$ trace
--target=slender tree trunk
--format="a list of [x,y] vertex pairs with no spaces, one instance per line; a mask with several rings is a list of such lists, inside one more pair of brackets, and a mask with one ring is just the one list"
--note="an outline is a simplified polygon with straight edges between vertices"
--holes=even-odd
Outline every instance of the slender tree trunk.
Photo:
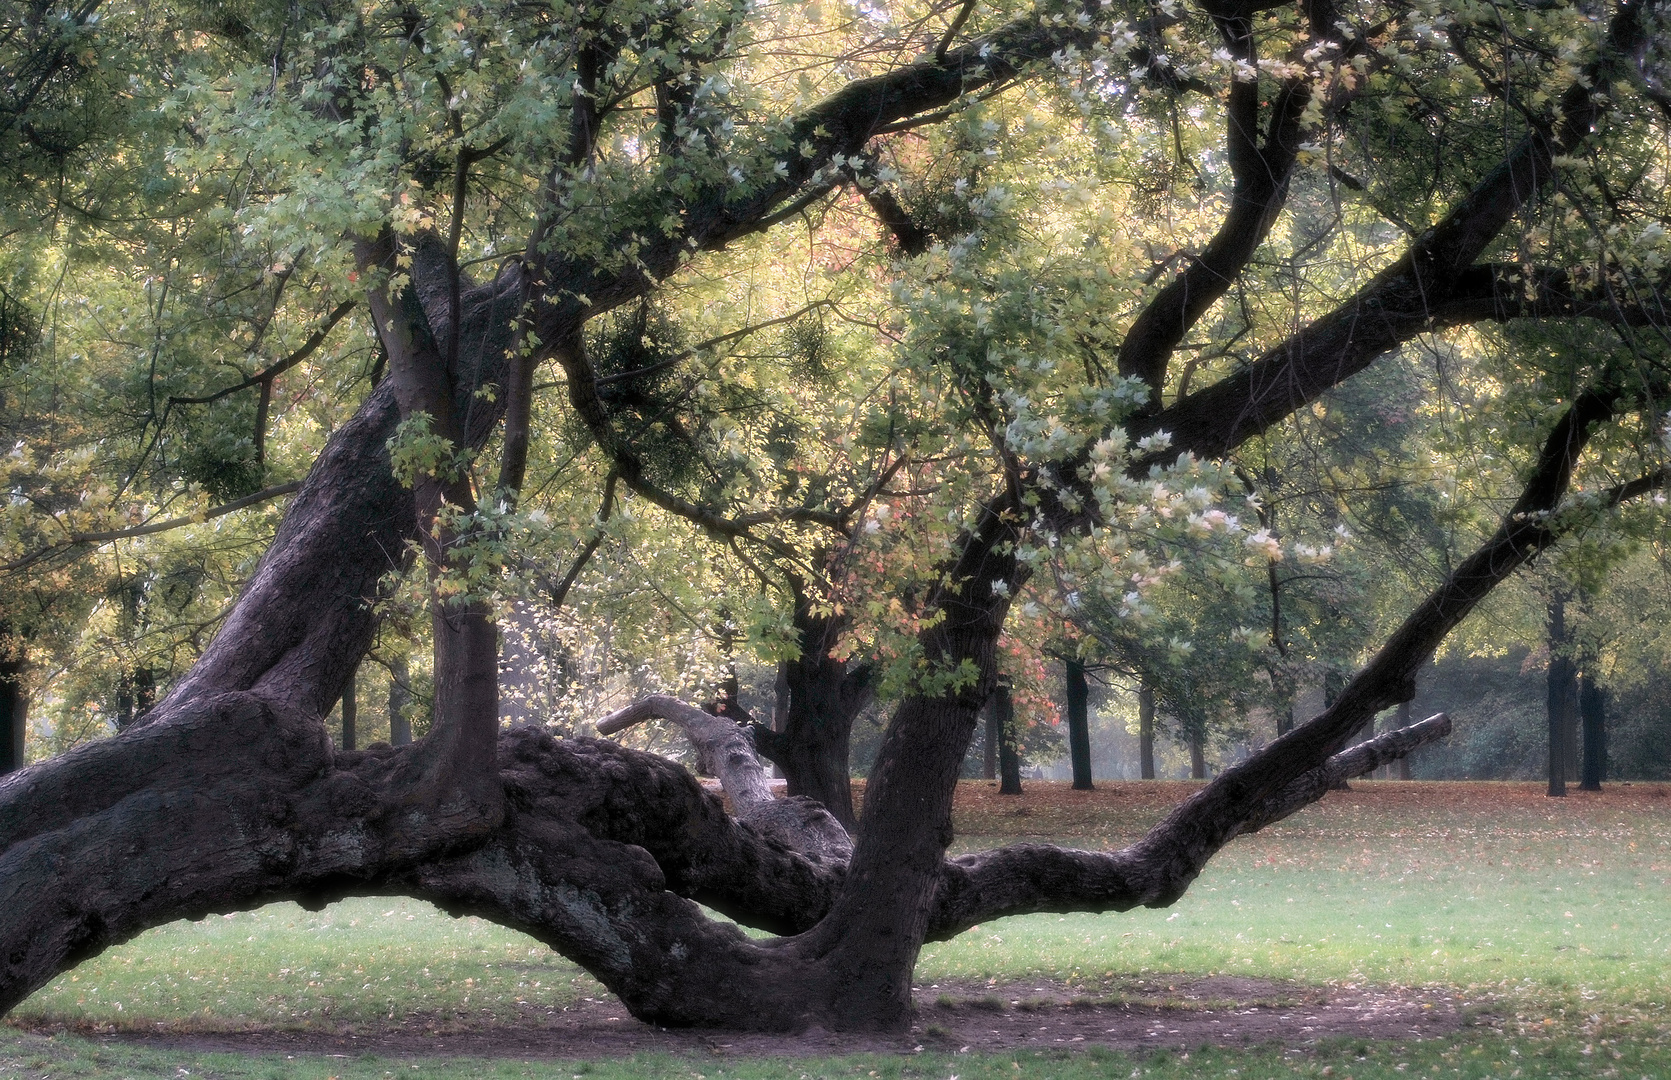
[[1072,788],[1078,790],[1093,790],[1093,779],[1088,724],[1088,687],[1084,665],[1080,660],[1070,658],[1066,662],[1066,696],[1069,745],[1073,776]]
[[1140,777],[1146,780],[1156,779],[1154,752],[1155,718],[1155,696],[1152,687],[1145,682],[1140,685],[1138,696],[1139,704],[1139,743]]
[[1202,780],[1206,778],[1206,766],[1204,752],[1204,740],[1201,732],[1191,729],[1188,736],[1188,744],[1190,756],[1191,779]]
[[789,661],[781,660],[778,665],[776,678],[774,682],[774,697],[771,730],[781,734],[787,727],[790,705]]
[[989,701],[984,711],[983,767],[982,777],[986,780],[996,780],[998,776],[998,762],[1000,735],[1000,722],[997,701],[994,699]]
[[1022,794],[1018,732],[1015,725],[1013,702],[1008,684],[1000,683],[995,691],[993,709],[997,719],[1000,781],[999,794],[1014,795]]
[[[1409,728],[1411,721],[1411,704],[1408,700],[1399,705],[1396,722],[1399,729]],[[1410,755],[1406,754],[1398,759],[1398,779],[1406,781],[1412,780],[1410,760]]]
[[1568,638],[1565,620],[1565,596],[1557,592],[1550,602],[1547,627],[1550,656],[1546,682],[1546,700],[1548,739],[1548,796],[1565,797],[1568,768],[1567,754],[1569,729],[1573,727],[1577,703],[1576,667],[1568,651]]
[[357,750],[357,703],[356,684],[358,668],[350,677],[341,699],[342,749],[352,751]]
[[0,661],[0,776],[22,767],[25,762],[25,735],[27,724],[28,697],[25,679],[25,664],[20,657],[8,657]]
[[389,665],[390,675],[388,698],[388,712],[391,744],[397,746],[409,745],[412,741],[411,722],[406,710],[412,699],[409,668],[405,657],[394,659]]
[[1579,677],[1578,706],[1583,731],[1583,754],[1580,790],[1601,792],[1605,769],[1605,727],[1606,693],[1587,671]]

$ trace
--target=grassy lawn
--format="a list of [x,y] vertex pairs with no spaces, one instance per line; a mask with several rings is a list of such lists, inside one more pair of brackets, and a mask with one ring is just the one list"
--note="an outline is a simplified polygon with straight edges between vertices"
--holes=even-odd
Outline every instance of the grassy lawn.
[[[1305,983],[1444,989],[1491,1022],[1430,1041],[1190,1051],[1138,1058],[1094,1048],[1070,1059],[1035,1053],[706,1061],[642,1056],[623,1061],[545,1062],[260,1056],[158,1051],[80,1035],[111,1029],[216,1031],[260,1027],[343,1033],[401,1026],[442,1031],[497,1024],[530,1024],[580,998],[603,996],[599,984],[527,939],[475,919],[454,920],[420,903],[396,899],[358,899],[312,914],[290,904],[159,928],[68,973],[29,999],[0,1032],[0,1076],[335,1078],[554,1076],[852,1077],[1187,1076],[1474,1077],[1671,1076],[1666,974],[1671,954],[1671,798],[1659,785],[1614,786],[1606,794],[1549,801],[1532,785],[1366,783],[1231,846],[1172,909],[1103,915],[1033,916],[999,920],[923,951],[919,984],[1046,981],[1095,991],[1123,976],[1226,973]],[[1111,784],[1090,795],[1035,783],[1018,803],[972,783],[959,795],[958,847],[968,850],[1023,837],[1089,847],[1123,843],[1161,815],[1188,785]],[[17,1028],[68,1027],[51,1038]]]

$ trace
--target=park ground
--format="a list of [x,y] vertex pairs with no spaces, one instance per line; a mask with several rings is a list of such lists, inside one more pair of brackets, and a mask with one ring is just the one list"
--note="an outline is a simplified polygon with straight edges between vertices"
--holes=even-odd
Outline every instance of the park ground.
[[[594,980],[525,937],[401,898],[359,898],[313,913],[288,904],[158,928],[69,972],[27,1000],[0,1028],[0,1078],[393,1080],[397,1078],[805,1078],[1236,1077],[1415,1078],[1671,1077],[1671,786],[1620,784],[1554,801],[1536,784],[1360,782],[1281,824],[1232,844],[1172,908],[1100,915],[1037,915],[996,921],[924,950],[917,974],[918,1022],[905,1038],[856,1040],[819,1031],[785,1037],[661,1031],[633,1020]],[[1126,844],[1194,788],[1188,783],[1102,783],[1094,793],[1033,781],[1021,797],[1002,797],[984,781],[961,786],[955,823],[962,851],[1025,838],[1093,848]]]

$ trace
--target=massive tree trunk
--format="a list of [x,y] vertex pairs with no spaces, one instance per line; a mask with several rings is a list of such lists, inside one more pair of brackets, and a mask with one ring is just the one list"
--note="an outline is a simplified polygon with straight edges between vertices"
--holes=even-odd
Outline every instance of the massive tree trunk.
[[1072,770],[1072,788],[1078,790],[1092,790],[1093,784],[1088,719],[1088,701],[1089,691],[1084,664],[1075,658],[1065,661],[1065,670],[1068,740]]

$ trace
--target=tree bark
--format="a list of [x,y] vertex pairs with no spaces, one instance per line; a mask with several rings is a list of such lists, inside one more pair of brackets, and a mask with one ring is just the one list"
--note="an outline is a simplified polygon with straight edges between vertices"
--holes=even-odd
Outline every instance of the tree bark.
[[1570,731],[1574,726],[1577,703],[1577,680],[1576,665],[1568,650],[1570,644],[1565,621],[1565,596],[1558,592],[1551,599],[1548,610],[1547,635],[1549,662],[1546,677],[1546,706],[1548,741],[1547,757],[1548,795],[1552,797],[1565,797],[1569,769],[1568,752]]
[[756,723],[752,729],[756,748],[785,775],[789,796],[809,798],[823,805],[849,832],[858,828],[851,792],[850,749],[853,723],[874,698],[874,670],[870,665],[835,659],[831,655],[847,625],[846,615],[817,613],[815,598],[795,582],[793,615],[800,646],[800,656],[780,662],[780,681],[787,692],[781,732]]
[[1076,790],[1093,790],[1093,783],[1088,718],[1088,685],[1084,665],[1080,660],[1070,658],[1065,663],[1066,697],[1069,746],[1073,777],[1072,787]]
[[[1321,796],[1332,778],[1363,767],[1385,746],[1404,753],[1433,731],[1394,733],[1341,753],[1344,740],[1383,707],[1408,699],[1416,669],[1488,592],[1555,538],[1552,519],[1592,425],[1608,418],[1618,394],[1581,394],[1551,435],[1525,490],[1495,534],[1408,617],[1328,710],[1226,771],[1123,853],[1077,853],[1025,845],[946,864],[952,795],[981,704],[995,691],[996,645],[1008,604],[988,584],[1026,582],[1014,550],[1032,510],[1015,491],[992,500],[927,603],[942,615],[920,638],[930,672],[979,671],[971,686],[906,696],[890,721],[867,796],[865,831],[840,875],[729,817],[676,766],[590,739],[555,740],[526,728],[494,739],[492,628],[481,609],[437,610],[436,707],[430,735],[412,747],[354,753],[333,751],[321,724],[369,643],[376,583],[433,515],[433,492],[405,492],[389,476],[386,443],[413,370],[391,358],[391,377],[331,440],[228,622],[201,661],[148,718],[123,734],[0,779],[0,1012],[78,960],[180,914],[239,909],[289,896],[315,905],[351,893],[403,892],[525,929],[587,966],[639,1016],[661,1024],[898,1029],[910,1018],[910,975],[923,941],[976,920],[1029,910],[1096,910],[1173,902],[1223,844]],[[1373,318],[1361,303],[1303,338],[1311,347],[1247,366],[1223,395],[1193,394],[1173,416],[1174,448],[1214,457],[1432,322],[1427,307],[1543,182],[1552,152],[1577,144],[1598,107],[1587,79],[1554,139],[1537,132],[1481,193],[1361,294],[1386,310]],[[1015,75],[1009,51],[989,43],[864,81],[791,125],[789,175],[739,200],[710,193],[690,203],[687,227],[651,239],[624,273],[540,262],[541,279],[602,309],[643,292],[690,247],[716,247],[745,232],[835,152],[852,154],[905,106],[950,102],[974,87]],[[448,372],[463,403],[457,446],[482,446],[468,407],[500,349],[484,349],[473,372]],[[785,941],[753,943],[735,927],[702,918],[693,898],[757,924],[802,931]],[[538,308],[541,341],[568,340],[581,302],[555,299]],[[387,342],[404,347],[422,325],[384,304],[374,313]],[[481,316],[484,340],[514,323],[519,301],[500,311],[463,300],[460,318]],[[476,341],[432,313],[432,338]],[[1057,45],[1059,36],[1041,31],[1021,43]],[[495,411],[482,405],[473,415],[491,428]]]
[[995,690],[992,708],[998,731],[998,749],[1000,782],[999,793],[1006,795],[1021,795],[1022,791],[1018,737],[1015,725],[1014,709],[1009,687],[1006,683],[1000,682]]
[[25,760],[28,699],[25,664],[20,656],[8,656],[0,661],[0,777],[23,767]]
[[[1409,727],[1411,712],[1411,703],[1407,701],[1399,704],[1395,724],[1397,728]],[[1407,781],[1412,780],[1410,761],[1408,755],[1398,758],[1398,780]]]
[[1000,723],[996,700],[989,701],[983,712],[984,717],[982,778],[989,781],[998,780],[998,762],[1000,735]]
[[1605,772],[1606,754],[1606,692],[1587,670],[1579,677],[1578,705],[1583,735],[1583,755],[1580,790],[1589,791],[1601,791]]
[[1188,732],[1188,746],[1190,758],[1191,779],[1202,780],[1206,778],[1206,767],[1204,753],[1204,740],[1201,732],[1193,727]]
[[1154,753],[1155,721],[1155,696],[1153,688],[1145,681],[1140,686],[1138,694],[1139,710],[1139,742],[1140,778],[1147,780],[1156,779]]
[[350,675],[340,703],[341,714],[342,748],[346,751],[354,751],[357,747],[357,700],[356,687],[357,667],[355,673]]
[[406,710],[412,699],[409,666],[404,657],[397,657],[389,663],[390,678],[388,693],[388,711],[391,744],[398,747],[410,744],[412,740],[411,720]]

